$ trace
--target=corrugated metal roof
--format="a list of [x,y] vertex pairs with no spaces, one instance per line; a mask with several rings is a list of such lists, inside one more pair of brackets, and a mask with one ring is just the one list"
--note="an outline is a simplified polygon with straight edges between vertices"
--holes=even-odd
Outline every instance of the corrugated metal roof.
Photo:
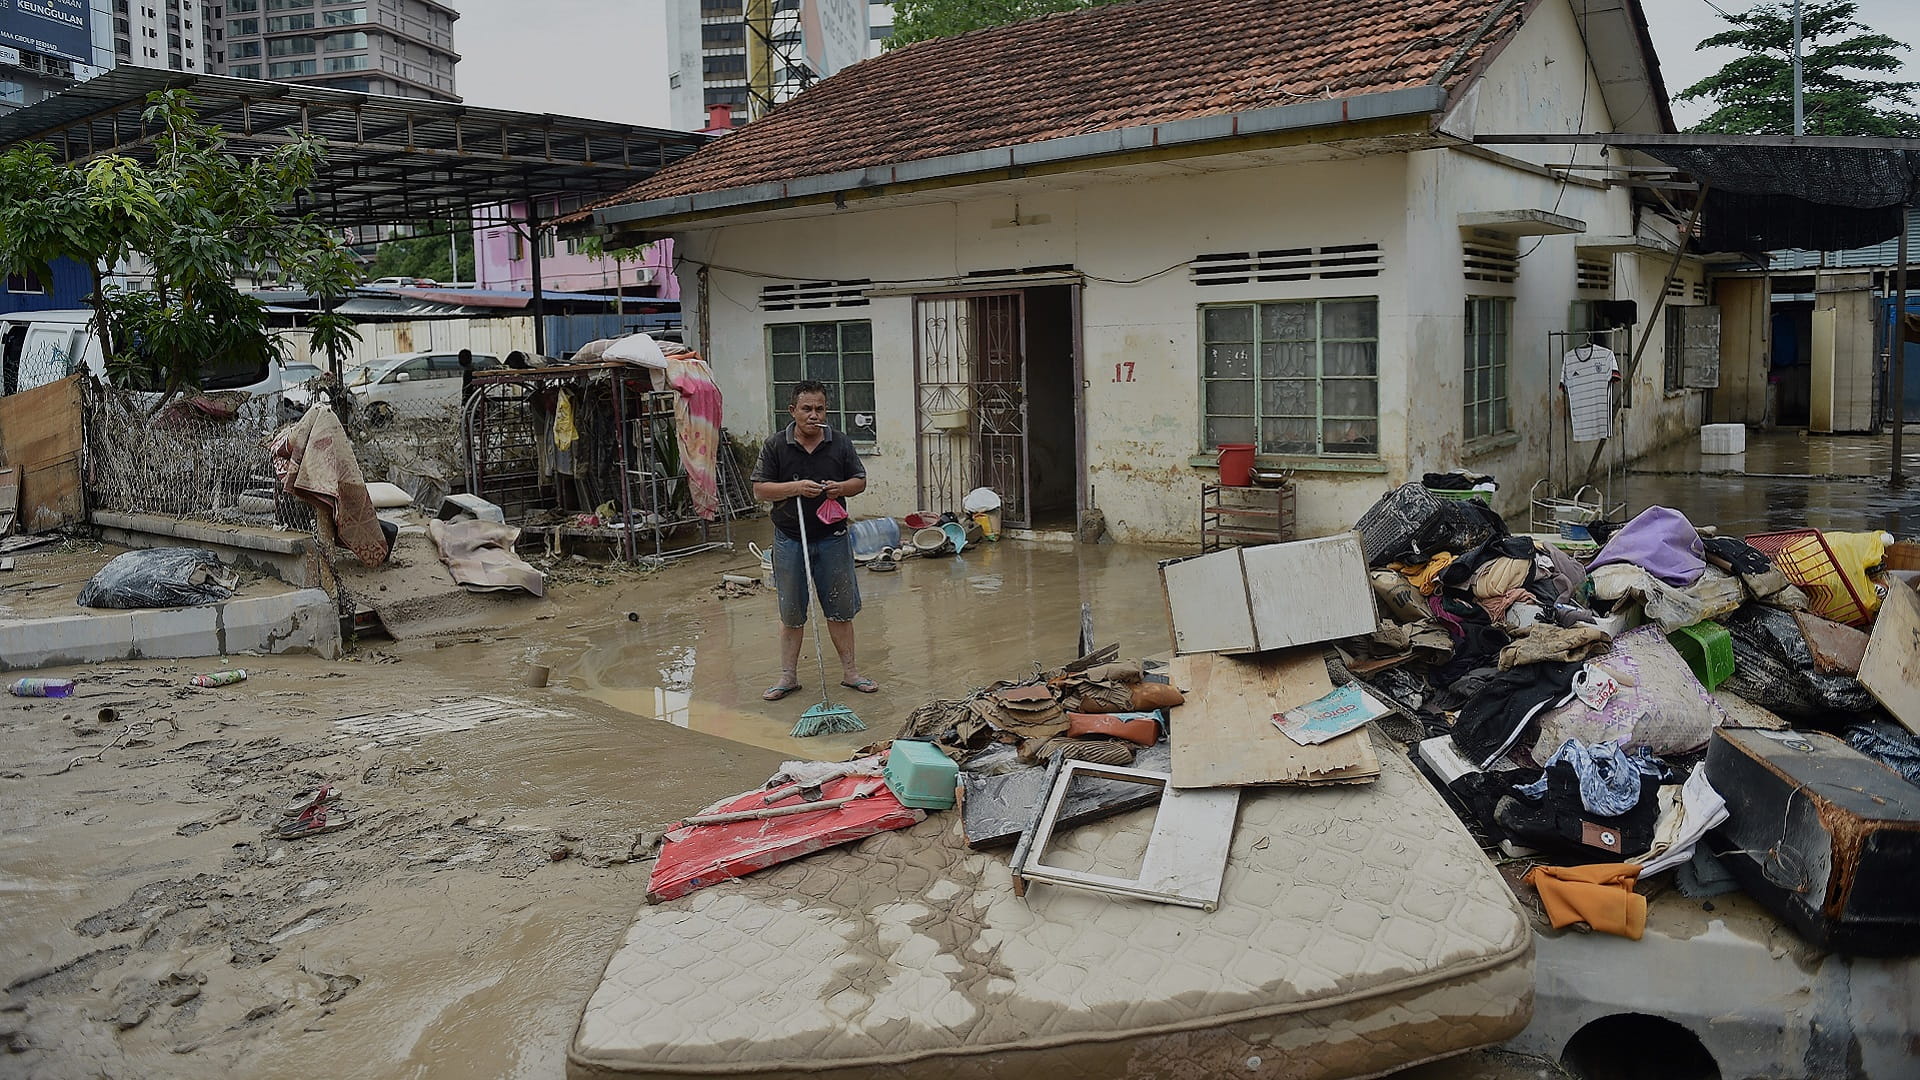
[[392,224],[446,216],[475,207],[549,196],[578,195],[590,199],[624,190],[711,141],[706,135],[566,116],[518,112],[296,84],[121,67],[25,108],[0,116],[0,147],[27,141],[47,142],[68,162],[116,152],[150,161],[154,152],[141,118],[149,93],[177,87],[193,94],[201,118],[221,126],[234,152],[253,156],[283,144],[289,131],[323,135],[330,143],[326,168],[300,207],[338,225]]

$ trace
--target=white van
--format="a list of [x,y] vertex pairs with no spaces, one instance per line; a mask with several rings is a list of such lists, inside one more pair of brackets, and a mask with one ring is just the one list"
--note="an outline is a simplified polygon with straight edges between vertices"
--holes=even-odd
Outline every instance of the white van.
[[[8,395],[54,382],[84,368],[104,381],[107,372],[99,338],[93,328],[93,312],[87,309],[16,312],[0,314],[0,395]],[[240,390],[258,396],[279,394],[283,386],[279,365],[269,362],[243,370],[208,372],[202,382],[202,390]]]

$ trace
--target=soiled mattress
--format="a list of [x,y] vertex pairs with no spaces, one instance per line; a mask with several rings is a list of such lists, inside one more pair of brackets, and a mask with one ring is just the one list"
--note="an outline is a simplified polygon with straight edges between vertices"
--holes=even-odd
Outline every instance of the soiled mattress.
[[[1506,1040],[1527,1025],[1532,1001],[1531,932],[1512,895],[1455,817],[1397,748],[1381,744],[1382,775],[1374,785],[1244,791],[1218,911],[1209,912],[1034,883],[1024,899],[1014,896],[1005,852],[970,852],[954,812],[641,911],[588,1003],[569,1055],[572,1077],[978,1077],[1070,1080],[1132,1076],[1354,1077],[1371,1075]],[[1151,809],[1059,833],[1049,863],[1124,874],[1135,871],[1154,813]]]

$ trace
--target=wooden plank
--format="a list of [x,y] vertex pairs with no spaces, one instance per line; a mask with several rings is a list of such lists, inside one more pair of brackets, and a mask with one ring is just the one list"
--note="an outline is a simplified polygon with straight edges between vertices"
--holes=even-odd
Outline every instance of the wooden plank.
[[70,377],[0,399],[0,460],[20,470],[18,520],[24,532],[38,533],[86,520],[80,466],[84,440],[82,403],[79,376]]
[[1795,612],[1794,617],[1809,648],[1816,671],[1825,674],[1854,675],[1858,673],[1869,639],[1866,633],[1855,628],[1805,612]]
[[1367,574],[1366,559],[1357,534],[1349,534],[1241,549],[1257,648],[1262,651],[1319,643],[1372,633],[1378,627],[1374,598]]
[[15,467],[0,468],[0,538],[10,533],[17,519],[19,500],[19,469]]
[[1370,782],[1381,770],[1366,727],[1317,746],[1300,746],[1280,732],[1271,721],[1274,714],[1321,697],[1333,689],[1319,649],[1306,648],[1245,659],[1216,655],[1177,656],[1171,666],[1172,682],[1186,693],[1186,703],[1171,710],[1170,725],[1173,750],[1172,785],[1182,788],[1276,784],[1291,785]]
[[1253,618],[1249,604],[1240,549],[1234,548],[1161,564],[1160,568],[1176,653],[1249,652],[1256,648]]
[[1859,670],[1859,680],[1902,725],[1915,734],[1920,735],[1920,594],[1906,588],[1892,588],[1882,604]]

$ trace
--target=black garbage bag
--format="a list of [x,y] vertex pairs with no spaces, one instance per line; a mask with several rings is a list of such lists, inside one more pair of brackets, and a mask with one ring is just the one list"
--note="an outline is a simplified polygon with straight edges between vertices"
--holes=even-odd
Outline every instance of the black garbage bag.
[[1847,727],[1844,732],[1847,743],[1855,749],[1879,761],[1913,783],[1920,784],[1920,738],[1895,724],[1883,721],[1870,721]]
[[76,600],[80,606],[115,609],[184,607],[218,603],[231,598],[238,577],[221,564],[212,550],[189,548],[157,548],[127,552],[111,560],[86,583]]
[[1787,611],[1751,603],[1719,620],[1731,636],[1736,669],[1721,688],[1780,714],[1798,717],[1813,717],[1829,712],[1862,713],[1875,707],[1875,700],[1854,676],[1817,673],[1809,649],[1794,617]]

